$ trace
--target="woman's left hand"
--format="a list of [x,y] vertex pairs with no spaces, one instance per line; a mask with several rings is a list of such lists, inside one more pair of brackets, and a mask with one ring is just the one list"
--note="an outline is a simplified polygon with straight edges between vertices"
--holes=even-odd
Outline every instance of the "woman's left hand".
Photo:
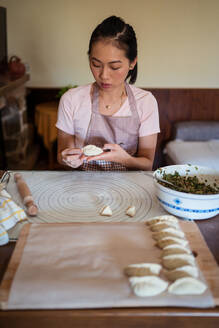
[[125,165],[126,163],[130,158],[131,157],[120,145],[116,144],[105,144],[103,148],[104,152],[101,154],[97,156],[94,156],[86,158],[88,160],[86,161],[98,160],[102,160],[120,163]]

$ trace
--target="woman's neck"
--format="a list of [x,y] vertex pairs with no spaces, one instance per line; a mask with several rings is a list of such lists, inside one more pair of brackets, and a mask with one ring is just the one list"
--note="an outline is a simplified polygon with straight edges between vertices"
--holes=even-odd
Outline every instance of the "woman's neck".
[[104,115],[110,116],[116,113],[121,107],[125,101],[127,97],[126,93],[125,84],[124,85],[111,91],[108,90],[104,92],[104,90],[103,90],[98,87],[99,101],[99,112]]
[[126,96],[126,93],[125,84],[122,85],[114,89],[110,90],[104,90],[98,87],[99,95],[99,97],[103,99],[106,104],[114,103],[114,102],[119,100],[122,97]]

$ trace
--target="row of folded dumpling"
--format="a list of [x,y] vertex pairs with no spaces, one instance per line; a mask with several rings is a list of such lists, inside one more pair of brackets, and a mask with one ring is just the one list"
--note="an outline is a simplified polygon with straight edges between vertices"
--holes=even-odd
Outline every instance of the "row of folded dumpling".
[[[143,263],[131,264],[126,267],[124,271],[129,278],[130,285],[136,295],[142,297],[159,295],[165,291],[171,294],[180,295],[198,295],[203,293],[208,288],[199,278],[199,272],[194,255],[189,247],[188,241],[178,222],[177,217],[166,215],[149,219],[146,223],[152,232],[152,236],[156,242],[156,246],[161,249],[161,264],[155,263]],[[166,278],[165,280],[159,277],[161,270]]]

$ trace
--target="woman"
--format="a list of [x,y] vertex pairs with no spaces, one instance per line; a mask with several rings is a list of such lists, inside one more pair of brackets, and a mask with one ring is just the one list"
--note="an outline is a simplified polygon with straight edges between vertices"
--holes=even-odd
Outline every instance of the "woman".
[[[159,129],[159,122],[157,102],[151,93],[130,85],[136,81],[137,75],[137,43],[135,33],[132,27],[117,16],[111,16],[98,25],[91,35],[88,52],[91,71],[95,79],[95,83],[68,90],[62,97],[59,105],[57,126],[58,130],[58,163],[83,170],[151,170],[152,168]],[[92,144],[102,148],[104,152],[98,156],[86,157],[83,153],[81,147]]]

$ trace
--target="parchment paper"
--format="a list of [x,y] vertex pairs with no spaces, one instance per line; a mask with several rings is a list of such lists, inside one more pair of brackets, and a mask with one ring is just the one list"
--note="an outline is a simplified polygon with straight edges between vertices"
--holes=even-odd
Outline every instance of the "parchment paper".
[[129,264],[145,262],[160,263],[160,257],[161,251],[155,247],[151,232],[144,223],[76,223],[74,224],[38,224],[32,225],[20,264],[14,278],[9,296],[8,309],[48,309],[91,308],[124,307],[151,306],[178,306],[206,308],[214,306],[214,301],[208,288],[204,294],[197,296],[174,296],[165,292],[157,296],[141,298],[134,295],[130,287],[128,279],[123,273],[123,269]]

